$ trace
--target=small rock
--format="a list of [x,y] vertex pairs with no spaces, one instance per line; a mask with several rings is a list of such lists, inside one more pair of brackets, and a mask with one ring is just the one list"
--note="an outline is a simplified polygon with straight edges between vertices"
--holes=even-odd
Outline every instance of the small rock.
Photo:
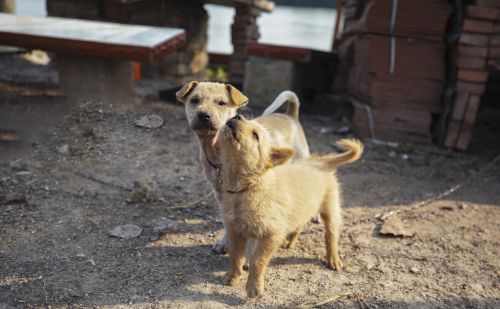
[[463,210],[467,208],[468,206],[469,205],[465,204],[462,203],[458,205],[459,209]]
[[68,145],[69,144],[65,144],[59,147],[57,147],[57,152],[62,155],[68,155],[70,151],[70,149]]
[[473,284],[470,284],[471,289],[475,292],[479,294],[483,292],[483,286],[481,284],[475,283],[471,283]]
[[417,274],[421,271],[416,267],[410,267],[410,272],[414,274]]
[[403,160],[409,160],[410,158],[411,157],[407,154],[402,154],[401,157]]
[[346,134],[350,132],[351,132],[351,126],[347,125],[344,125],[340,127],[335,130],[335,133],[338,134]]
[[403,236],[410,237],[415,235],[415,232],[409,231],[403,224],[403,223],[399,217],[395,216],[392,216],[385,219],[381,227],[379,232],[381,235],[388,236]]
[[125,224],[127,225],[123,225],[117,226],[111,230],[109,232],[111,236],[118,237],[125,239],[129,239],[137,237],[142,233],[142,229],[139,227],[135,225],[129,224]]
[[359,272],[359,269],[356,267],[347,266],[344,268],[345,272],[349,273],[354,274]]
[[143,127],[151,129],[154,129],[159,127],[163,125],[164,121],[163,118],[157,115],[153,114],[142,117],[135,122],[135,126]]
[[160,233],[176,225],[176,221],[169,219],[165,217],[160,217],[154,219],[150,221],[148,225],[152,227],[154,232],[156,233]]
[[390,151],[388,155],[390,158],[395,158],[397,155],[398,154],[394,151]]
[[320,134],[326,134],[328,133],[333,132],[333,128],[329,127],[321,127],[319,131]]

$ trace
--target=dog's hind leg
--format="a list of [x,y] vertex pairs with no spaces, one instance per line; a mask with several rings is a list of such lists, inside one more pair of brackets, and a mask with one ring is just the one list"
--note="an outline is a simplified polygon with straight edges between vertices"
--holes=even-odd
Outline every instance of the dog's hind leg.
[[294,231],[288,234],[285,241],[284,248],[289,249],[293,249],[295,246],[297,242],[302,229],[299,227]]
[[320,213],[322,219],[324,223],[325,229],[325,244],[327,253],[326,258],[328,267],[340,271],[343,266],[339,254],[339,241],[341,220],[340,207],[340,201],[337,194],[330,194],[326,198],[321,208]]

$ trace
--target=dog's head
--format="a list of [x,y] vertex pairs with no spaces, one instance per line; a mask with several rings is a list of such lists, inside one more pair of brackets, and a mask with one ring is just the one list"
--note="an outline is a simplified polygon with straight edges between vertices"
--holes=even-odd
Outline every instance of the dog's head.
[[217,141],[217,146],[220,152],[223,164],[223,168],[227,165],[228,169],[233,171],[237,170],[239,175],[245,175],[249,177],[261,175],[270,168],[283,164],[290,160],[294,154],[294,150],[290,148],[278,148],[273,146],[270,134],[268,130],[255,120],[248,120],[240,115],[236,115],[227,121],[224,127],[220,129]]
[[176,94],[177,100],[185,104],[186,113],[190,126],[197,134],[204,135],[208,135],[215,134],[219,128],[225,124],[228,119],[236,114],[238,108],[245,106],[248,102],[248,98],[244,95],[232,85],[212,82],[199,82],[193,81],[182,87]]

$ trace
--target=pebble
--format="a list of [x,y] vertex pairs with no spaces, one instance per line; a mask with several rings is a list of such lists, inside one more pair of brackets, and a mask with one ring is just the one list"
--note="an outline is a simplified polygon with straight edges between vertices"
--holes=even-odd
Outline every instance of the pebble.
[[421,271],[416,267],[410,267],[410,272],[416,274],[417,274]]

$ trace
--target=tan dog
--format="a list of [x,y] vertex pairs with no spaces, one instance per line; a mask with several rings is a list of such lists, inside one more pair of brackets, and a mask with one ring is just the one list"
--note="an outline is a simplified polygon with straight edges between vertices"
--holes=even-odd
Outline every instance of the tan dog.
[[224,278],[224,284],[234,285],[243,274],[242,268],[245,262],[245,248],[249,240],[256,240],[256,249],[250,260],[249,275],[246,288],[248,297],[254,297],[262,295],[264,288],[264,276],[275,249],[291,234],[289,241],[293,245],[302,226],[306,224],[313,215],[319,211],[325,226],[326,261],[329,267],[340,270],[342,266],[338,251],[339,232],[341,224],[340,189],[334,171],[337,167],[358,160],[363,150],[362,144],[356,140],[341,140],[338,144],[349,151],[341,154],[317,156],[285,164],[293,155],[293,149],[274,146],[269,131],[256,121],[249,121],[237,114],[220,130],[217,140],[221,158],[224,163],[221,170],[223,188],[222,205],[222,212],[229,241],[229,249],[230,267]]
[[[200,146],[200,157],[205,175],[213,187],[218,206],[221,202],[221,194],[222,190],[219,169],[221,165],[221,161],[214,146],[217,130],[225,124],[227,120],[236,115],[238,109],[248,104],[248,98],[231,85],[219,83],[193,81],[181,88],[176,95],[178,100],[185,104],[186,114],[191,128],[195,133]],[[272,143],[277,147],[289,147],[295,150],[295,158],[305,158],[310,156],[309,148],[301,125],[298,120],[300,102],[292,91],[284,91],[275,100],[264,112],[262,116],[255,119],[270,131]],[[226,232],[223,237],[214,244],[212,250],[217,253],[225,253],[227,249],[227,237]],[[273,114],[278,108],[288,101],[288,109],[286,114]]]

